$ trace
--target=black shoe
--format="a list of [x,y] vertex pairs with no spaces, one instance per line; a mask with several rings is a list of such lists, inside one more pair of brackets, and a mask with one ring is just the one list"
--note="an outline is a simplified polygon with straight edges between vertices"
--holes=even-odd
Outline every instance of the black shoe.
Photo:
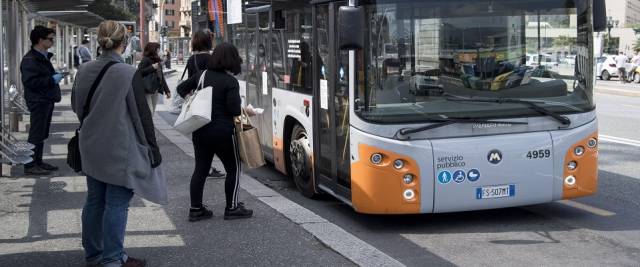
[[201,208],[197,209],[191,208],[189,212],[189,221],[192,222],[208,219],[213,217],[213,212],[209,210],[203,205]]
[[40,167],[45,170],[50,171],[56,171],[60,169],[56,166],[43,162],[39,164]]
[[222,178],[226,177],[226,174],[220,171],[213,167],[212,167],[208,175],[208,177],[215,178]]
[[240,202],[235,209],[225,209],[224,220],[228,220],[239,219],[248,218],[252,217],[253,211],[245,208],[243,203]]
[[24,168],[24,174],[27,175],[49,175],[50,173],[50,171],[46,170],[39,166],[38,165],[28,166],[25,165]]
[[142,259],[138,259],[130,257],[128,257],[127,261],[121,266],[124,267],[145,267],[147,264],[146,260]]

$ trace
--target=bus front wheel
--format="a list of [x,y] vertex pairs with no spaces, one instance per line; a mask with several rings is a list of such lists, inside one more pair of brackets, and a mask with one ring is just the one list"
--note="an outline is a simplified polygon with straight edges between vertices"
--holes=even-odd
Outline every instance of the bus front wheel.
[[311,155],[311,147],[308,135],[305,129],[296,123],[291,132],[291,137],[289,147],[289,161],[290,173],[299,191],[305,196],[311,198],[316,196],[315,184],[312,178]]

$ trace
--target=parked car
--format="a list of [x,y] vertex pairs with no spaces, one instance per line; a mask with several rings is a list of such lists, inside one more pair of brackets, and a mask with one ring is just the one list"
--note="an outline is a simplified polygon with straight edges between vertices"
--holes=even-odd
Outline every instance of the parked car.
[[566,56],[563,60],[563,63],[571,65],[575,65],[576,59],[576,55],[570,55]]
[[618,71],[614,57],[615,56],[604,56],[606,57],[601,57],[597,58],[596,63],[596,77],[597,77],[603,80],[610,80],[611,77],[617,77],[618,75]]
[[534,54],[527,54],[526,57],[526,65],[529,66],[534,67],[538,66],[557,67],[559,64],[556,59],[552,55],[548,54],[542,55],[541,61],[539,64],[540,55]]

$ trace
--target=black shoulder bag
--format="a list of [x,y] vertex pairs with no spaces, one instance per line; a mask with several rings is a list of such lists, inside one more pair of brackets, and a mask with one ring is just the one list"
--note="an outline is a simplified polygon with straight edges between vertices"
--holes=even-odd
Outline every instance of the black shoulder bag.
[[67,164],[76,172],[82,171],[82,165],[80,152],[79,147],[79,131],[82,126],[84,120],[89,112],[90,108],[90,103],[95,92],[103,77],[109,68],[113,65],[117,63],[112,61],[106,64],[101,71],[96,79],[93,83],[91,87],[84,106],[82,116],[80,119],[80,123],[79,127],[75,130],[75,136],[71,138],[68,144]]

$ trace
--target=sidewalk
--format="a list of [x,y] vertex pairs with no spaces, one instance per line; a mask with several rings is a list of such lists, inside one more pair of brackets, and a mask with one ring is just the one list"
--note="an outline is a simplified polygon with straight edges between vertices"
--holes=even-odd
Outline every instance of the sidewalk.
[[[350,266],[352,262],[320,242],[302,224],[293,221],[254,196],[241,189],[239,199],[254,210],[254,217],[246,220],[228,221],[222,220],[224,204],[224,179],[209,179],[206,184],[204,200],[214,212],[214,219],[189,224],[187,217],[189,202],[189,181],[193,169],[194,161],[189,152],[192,148],[188,138],[171,133],[167,123],[156,115],[158,141],[164,158],[162,167],[169,180],[168,186],[170,202],[169,206],[158,206],[135,197],[130,208],[125,245],[130,256],[146,258],[150,266],[288,266],[295,265]],[[70,85],[63,89],[63,102],[56,106],[50,137],[45,146],[45,160],[60,167],[60,171],[49,177],[24,177],[21,167],[11,167],[11,177],[0,177],[0,266],[84,266],[80,237],[81,229],[80,215],[86,192],[85,178],[71,171],[66,164],[66,145],[78,123],[69,105]],[[242,180],[243,188],[265,190],[263,185]],[[175,139],[183,140],[179,147],[175,143]],[[181,73],[180,66],[176,66],[177,73]]]
[[603,81],[597,80],[594,92],[597,93],[609,94],[614,95],[636,97],[640,97],[640,84],[633,83],[619,84],[615,81],[616,82],[610,81]]

